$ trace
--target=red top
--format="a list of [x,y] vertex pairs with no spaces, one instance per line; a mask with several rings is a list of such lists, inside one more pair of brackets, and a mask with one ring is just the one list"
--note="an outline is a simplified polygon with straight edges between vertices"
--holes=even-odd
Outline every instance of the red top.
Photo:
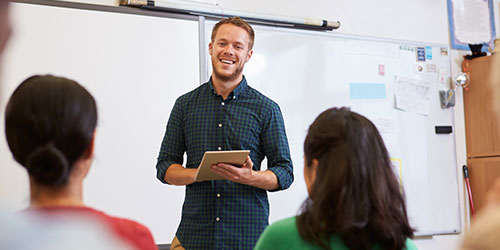
[[28,210],[51,215],[71,215],[73,213],[77,216],[90,216],[110,227],[110,231],[116,234],[116,235],[127,243],[139,250],[158,250],[151,233],[146,227],[134,221],[122,218],[112,217],[102,212],[88,207],[68,206],[55,206],[53,207],[42,207],[32,208]]

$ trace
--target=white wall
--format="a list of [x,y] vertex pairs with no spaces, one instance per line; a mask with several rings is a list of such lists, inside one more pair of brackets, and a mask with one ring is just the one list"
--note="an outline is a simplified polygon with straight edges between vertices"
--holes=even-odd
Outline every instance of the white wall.
[[[313,18],[318,18],[341,22],[341,29],[332,32],[348,34],[431,43],[449,44],[449,36],[447,16],[447,5],[445,0],[440,1],[432,0],[382,0],[376,1],[366,0],[362,1],[318,0],[276,0],[272,1],[264,0],[255,0],[251,1],[245,0],[199,0],[200,2],[217,3],[221,8],[258,13],[266,13],[271,15]],[[466,163],[464,119],[462,92],[458,91],[455,110],[455,130],[457,150],[457,171],[461,177],[461,166]],[[415,242],[420,249],[429,250],[436,249],[456,249],[463,235],[442,235],[428,238],[416,239]],[[468,230],[468,206],[462,178],[459,178],[460,194],[460,204],[462,211],[462,231]],[[463,52],[452,51],[452,75],[456,74],[460,68]],[[108,5],[114,0],[74,0],[92,3],[101,2]],[[498,35],[498,4],[500,0],[494,0],[495,4],[496,25]]]

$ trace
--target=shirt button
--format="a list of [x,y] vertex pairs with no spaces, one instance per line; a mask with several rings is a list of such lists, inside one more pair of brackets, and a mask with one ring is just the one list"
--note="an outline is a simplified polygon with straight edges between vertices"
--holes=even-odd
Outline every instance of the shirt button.
[[223,106],[226,104],[223,102],[220,104]]
[[223,149],[220,147],[218,147],[219,152],[221,150]]
[[219,198],[221,195],[218,193],[216,196]]
[[222,127],[222,124],[218,124],[219,127]]
[[216,221],[220,221],[220,218],[218,217],[217,216]]

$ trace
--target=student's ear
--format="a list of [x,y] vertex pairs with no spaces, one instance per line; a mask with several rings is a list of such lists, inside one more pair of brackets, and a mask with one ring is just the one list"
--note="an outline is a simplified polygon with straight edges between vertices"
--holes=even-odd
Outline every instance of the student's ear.
[[310,171],[310,176],[312,183],[314,183],[316,178],[317,170],[319,163],[318,159],[314,158],[311,163],[310,169],[311,173]]
[[87,175],[88,173],[93,160],[94,152],[94,146],[96,134],[96,131],[94,130],[91,141],[90,142],[82,157],[76,162],[71,172],[71,176],[72,180],[82,181]]
[[312,196],[312,192],[314,185],[316,177],[319,161],[316,159],[312,159],[311,164],[308,164],[308,161],[306,157],[304,157],[304,178],[306,186],[309,196]]
[[88,146],[84,156],[86,159],[91,158],[93,158],[94,154],[94,145],[96,134],[96,130],[94,130],[91,141],[90,142]]
[[212,53],[213,45],[211,41],[208,46],[209,50],[209,54],[212,55]]

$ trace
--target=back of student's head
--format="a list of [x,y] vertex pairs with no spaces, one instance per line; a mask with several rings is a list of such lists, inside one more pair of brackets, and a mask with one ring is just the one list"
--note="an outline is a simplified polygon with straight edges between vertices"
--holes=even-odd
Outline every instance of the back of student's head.
[[321,113],[311,125],[304,143],[304,152],[306,160],[306,168],[310,168],[314,158],[318,161],[315,180],[310,190],[310,197],[303,203],[302,212],[297,221],[300,234],[305,239],[326,247],[325,239],[334,234],[338,235],[350,249],[371,249],[376,243],[384,249],[403,249],[406,239],[413,237],[413,229],[409,226],[403,193],[392,168],[389,156],[382,139],[375,126],[366,118],[346,108],[332,108]]
[[69,174],[75,162],[89,153],[89,146],[92,140],[97,121],[97,110],[95,101],[88,91],[76,82],[66,78],[47,75],[42,76],[38,75],[29,78],[22,82],[13,93],[6,107],[5,124],[5,131],[8,144],[16,161],[26,168],[29,174],[36,183],[46,186],[57,187],[67,184]]

